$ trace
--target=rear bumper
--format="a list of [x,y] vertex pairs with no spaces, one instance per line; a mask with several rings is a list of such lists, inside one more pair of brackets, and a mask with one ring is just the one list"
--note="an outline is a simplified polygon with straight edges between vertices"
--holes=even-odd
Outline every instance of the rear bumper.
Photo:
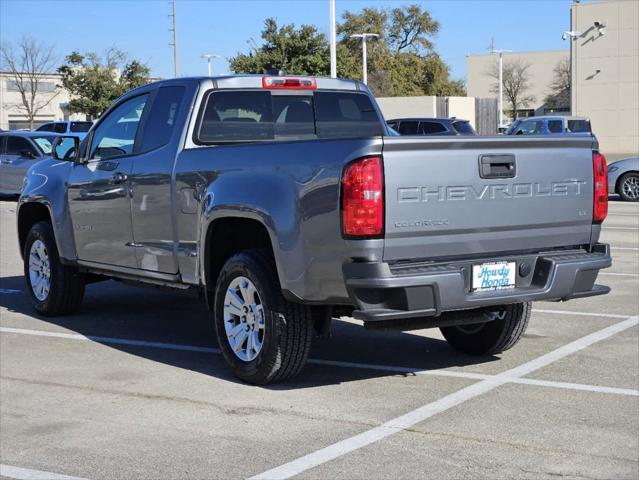
[[[596,244],[590,253],[584,250],[562,251],[465,260],[445,263],[422,262],[422,263],[391,265],[387,263],[350,263],[342,266],[348,294],[357,307],[352,316],[367,321],[386,321],[439,315],[443,312],[539,300],[559,301],[605,294],[610,291],[610,287],[594,284],[599,270],[612,265],[609,246],[605,244]],[[472,265],[492,261],[503,261],[516,262],[516,286],[511,289],[474,292],[470,288]]]

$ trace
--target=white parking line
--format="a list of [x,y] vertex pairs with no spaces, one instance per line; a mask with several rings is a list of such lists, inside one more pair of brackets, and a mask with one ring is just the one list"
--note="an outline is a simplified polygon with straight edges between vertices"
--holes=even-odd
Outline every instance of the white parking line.
[[76,477],[37,470],[22,468],[8,465],[0,464],[0,477],[4,477],[23,480],[86,480],[80,477]]
[[490,378],[478,382],[385,423],[379,426],[316,451],[285,464],[257,475],[249,479],[285,479],[301,473],[371,444],[399,432],[407,429],[439,413],[443,412],[492,390],[506,383],[512,378],[520,378],[576,352],[639,324],[639,317],[635,316],[583,337],[544,355]]
[[576,311],[564,310],[540,309],[533,309],[533,313],[537,312],[542,313],[556,314],[565,315],[588,316],[593,316],[607,318],[626,319],[630,317],[630,315],[614,314],[587,312]]
[[604,225],[603,230],[616,230],[635,231],[639,231],[639,228],[635,227],[609,227],[605,226]]
[[635,277],[639,277],[639,274],[633,273],[627,273],[609,272],[599,272],[599,275],[619,276]]
[[6,289],[0,288],[0,294],[13,294],[22,292],[22,290],[16,289]]
[[[88,336],[77,334],[5,327],[0,327],[0,332],[35,336],[39,336],[68,339],[94,341],[105,344],[126,345],[184,351],[219,354],[220,350],[216,348],[154,342],[107,337],[93,336]],[[433,376],[485,380],[493,378],[496,376],[484,374],[443,369],[439,370],[377,364],[373,364],[311,358],[307,361],[310,364],[389,372],[404,375],[410,374],[415,375]],[[634,396],[639,396],[639,390],[625,389],[621,388],[531,379],[508,378],[507,383],[513,383],[585,391]],[[628,316],[609,314],[604,316],[615,318],[628,318]],[[561,314],[575,314],[575,312],[555,311],[542,311]]]
[[613,252],[617,250],[622,250],[635,251],[639,251],[639,248],[631,247],[619,247],[611,246]]

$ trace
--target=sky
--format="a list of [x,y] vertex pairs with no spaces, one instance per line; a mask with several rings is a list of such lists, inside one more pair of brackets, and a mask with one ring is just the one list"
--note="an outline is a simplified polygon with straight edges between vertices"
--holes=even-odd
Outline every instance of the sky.
[[[153,77],[173,77],[173,54],[170,45],[171,2],[164,0],[94,0],[62,1],[0,0],[0,42],[7,43],[28,35],[53,46],[60,61],[72,50],[102,52],[111,47],[116,47],[149,65]],[[436,1],[370,0],[335,0],[338,21],[344,11],[358,11],[365,7],[390,8],[417,3],[427,10],[440,24],[440,31],[434,39],[435,49],[450,67],[453,79],[466,79],[466,55],[487,53],[492,37],[497,48],[519,51],[567,49],[569,45],[561,39],[562,32],[569,29],[570,0],[440,0]],[[204,52],[222,56],[213,63],[213,74],[229,73],[227,59],[239,52],[248,52],[250,38],[261,44],[260,34],[265,18],[275,17],[279,23],[312,24],[327,35],[329,28],[329,0],[178,0],[176,10],[180,75],[205,75],[207,71],[206,61],[200,57]]]

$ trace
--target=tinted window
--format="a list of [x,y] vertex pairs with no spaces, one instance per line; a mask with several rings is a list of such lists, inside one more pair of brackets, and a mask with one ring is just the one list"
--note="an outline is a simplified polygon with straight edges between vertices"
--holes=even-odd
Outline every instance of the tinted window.
[[108,115],[98,126],[94,133],[93,138],[91,154],[89,158],[94,159],[103,159],[132,153],[138,128],[148,95],[145,94],[131,99],[118,106],[112,111]]
[[266,140],[274,139],[274,132],[270,92],[264,91],[221,91],[211,93],[208,98],[198,135],[200,141],[217,143],[223,142]]
[[387,125],[392,128],[396,130],[397,130],[398,122],[394,122],[395,121],[391,122],[387,122]]
[[317,132],[319,138],[333,138],[381,136],[384,132],[379,118],[368,96],[364,94],[341,92],[314,92],[316,114]]
[[70,132],[81,133],[88,132],[92,126],[92,122],[71,122],[70,127]]
[[458,133],[466,135],[474,135],[475,133],[474,129],[473,128],[469,122],[457,121],[452,123],[453,127]]
[[22,152],[27,151],[32,153],[33,155],[38,156],[39,154],[29,141],[25,138],[16,136],[7,136],[6,155],[22,155]]
[[547,126],[548,124],[548,130],[552,133],[562,133],[563,131],[563,124],[562,120],[549,120]]
[[145,122],[144,131],[141,148],[142,151],[149,151],[160,147],[167,144],[170,140],[175,127],[178,111],[185,92],[185,88],[180,86],[173,86],[160,88],[150,109],[148,118]]
[[53,130],[54,132],[63,134],[66,133],[67,128],[67,124],[65,123],[56,123],[52,125],[54,126]]
[[279,137],[284,136],[306,136],[315,134],[315,128],[313,98],[312,96],[292,96],[272,95],[272,106],[275,120],[274,129],[275,135]]
[[53,131],[54,125],[53,123],[48,123],[46,124],[45,124],[36,129],[36,131]]
[[401,121],[398,131],[401,135],[416,135],[417,133],[419,122],[415,121]]
[[567,120],[567,131],[572,132],[591,133],[591,128],[589,120]]
[[429,134],[435,134],[447,132],[447,128],[439,122],[435,122],[421,121],[420,124],[420,134],[428,135]]
[[539,120],[537,121],[523,121],[518,128],[516,134],[532,135],[543,134],[544,132],[543,125],[543,121]]

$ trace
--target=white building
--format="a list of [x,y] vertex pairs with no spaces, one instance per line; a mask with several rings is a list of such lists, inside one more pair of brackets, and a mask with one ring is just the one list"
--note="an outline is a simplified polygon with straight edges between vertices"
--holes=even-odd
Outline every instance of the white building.
[[[36,114],[34,128],[45,123],[56,120],[84,120],[87,116],[79,114],[69,114],[66,108],[70,98],[69,93],[61,85],[61,75],[53,73],[43,76],[39,86],[39,91],[36,98],[37,103],[42,103],[52,100]],[[19,107],[22,103],[21,95],[10,72],[0,72],[0,129],[6,130],[19,129],[28,129],[29,125],[24,108]]]

